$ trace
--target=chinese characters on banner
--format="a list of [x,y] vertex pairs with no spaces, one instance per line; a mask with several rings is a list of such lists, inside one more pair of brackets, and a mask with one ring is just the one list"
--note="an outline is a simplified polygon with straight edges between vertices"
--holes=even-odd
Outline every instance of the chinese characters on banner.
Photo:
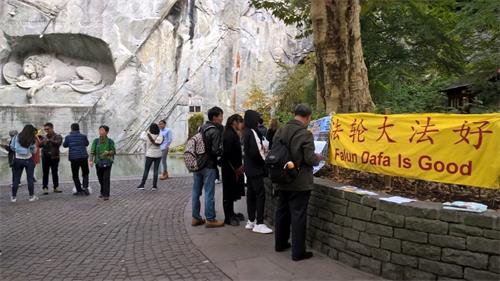
[[364,113],[338,114],[331,117],[329,152],[329,163],[347,168],[382,174],[440,182],[473,186],[495,189],[499,188],[500,170],[500,114],[473,114],[469,115],[453,114],[409,114],[381,115]]

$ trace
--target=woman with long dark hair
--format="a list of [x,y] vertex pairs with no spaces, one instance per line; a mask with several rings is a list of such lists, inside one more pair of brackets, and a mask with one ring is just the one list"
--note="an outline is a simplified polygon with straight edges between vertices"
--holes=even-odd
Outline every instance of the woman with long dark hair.
[[243,128],[243,118],[238,114],[234,114],[228,118],[226,124],[223,135],[223,145],[222,170],[223,198],[223,206],[225,217],[224,223],[234,226],[239,226],[241,220],[245,220],[243,214],[236,214],[234,211],[234,202],[240,199],[245,195],[243,170],[242,153],[240,138],[240,135]]
[[37,129],[32,125],[26,125],[20,133],[16,136],[15,136],[10,145],[15,154],[13,165],[14,181],[13,179],[11,202],[15,203],[17,200],[17,193],[23,170],[26,170],[28,183],[29,199],[30,202],[36,201],[38,197],[34,195],[34,174],[35,164],[32,158],[36,150],[36,137]]
[[157,190],[157,186],[159,171],[162,155],[161,145],[163,142],[164,138],[162,134],[160,134],[160,127],[154,123],[150,125],[150,126],[148,131],[141,134],[141,138],[145,143],[145,166],[143,175],[142,180],[140,184],[137,188],[143,191],[152,164],[154,163],[153,173],[154,172],[152,191]]

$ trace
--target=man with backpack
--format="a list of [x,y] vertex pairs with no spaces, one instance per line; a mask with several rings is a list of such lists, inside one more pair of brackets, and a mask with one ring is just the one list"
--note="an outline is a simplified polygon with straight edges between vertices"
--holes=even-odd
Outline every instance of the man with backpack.
[[[306,129],[311,119],[312,112],[309,106],[305,104],[300,104],[295,107],[295,118],[290,121],[283,127],[277,131],[273,139],[273,148],[266,160],[267,164],[270,157],[287,157],[290,159],[280,159],[279,169],[287,169],[287,175],[273,178],[273,172],[276,176],[276,172],[271,168],[271,179],[278,184],[276,188],[278,199],[278,205],[276,210],[275,239],[275,249],[278,253],[292,247],[292,260],[297,261],[307,259],[313,256],[312,252],[306,251],[306,236],[307,210],[310,194],[313,187],[313,166],[319,163],[323,157],[315,152],[314,140],[311,132]],[[290,233],[290,224],[292,227],[292,244],[289,243]],[[286,148],[288,153],[276,154],[281,149]]]
[[[186,150],[187,156],[192,155],[195,162],[193,166],[186,161],[186,165],[193,173],[194,180],[192,194],[192,226],[197,226],[205,224],[207,228],[221,227],[224,226],[224,221],[220,221],[216,220],[215,203],[215,184],[218,160],[223,155],[223,139],[222,141],[223,128],[222,124],[223,118],[223,110],[218,107],[214,107],[208,110],[208,120],[200,129],[199,134],[196,135],[188,142]],[[203,188],[205,195],[205,213],[206,221],[200,215],[200,198]],[[193,150],[187,149],[191,142],[194,148]]]

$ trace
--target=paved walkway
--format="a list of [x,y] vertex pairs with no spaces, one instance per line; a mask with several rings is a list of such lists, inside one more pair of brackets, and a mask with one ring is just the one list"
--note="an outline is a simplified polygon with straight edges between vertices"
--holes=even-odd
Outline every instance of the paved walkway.
[[[358,270],[315,252],[315,256],[311,259],[299,262],[291,261],[291,250],[281,253],[275,253],[274,248],[274,234],[268,235],[257,234],[244,229],[244,224],[238,227],[228,226],[217,229],[207,229],[203,227],[189,227],[187,223],[191,218],[191,208],[188,204],[185,214],[187,228],[192,240],[196,245],[214,264],[228,275],[233,280],[358,280],[384,280],[377,277]],[[235,211],[246,215],[245,197],[235,205]],[[217,201],[222,198],[222,186],[217,184],[216,196]],[[217,204],[217,216],[223,218],[222,204]]]
[[[20,190],[17,204],[9,203],[10,189],[7,185],[0,188],[0,280],[230,280],[291,280],[295,279],[324,280],[366,280],[374,277],[319,255],[308,261],[297,263],[290,261],[288,253],[277,254],[272,251],[272,236],[255,235],[241,228],[229,227],[219,229],[191,228],[190,224],[190,208],[191,178],[178,177],[161,183],[158,191],[139,191],[134,188],[137,184],[137,180],[113,181],[111,200],[106,202],[98,200],[95,195],[75,198],[71,193],[72,185],[68,183],[62,184],[63,194],[39,195],[40,200],[33,203],[27,202],[27,192],[25,184]],[[219,205],[220,194],[217,199]]]

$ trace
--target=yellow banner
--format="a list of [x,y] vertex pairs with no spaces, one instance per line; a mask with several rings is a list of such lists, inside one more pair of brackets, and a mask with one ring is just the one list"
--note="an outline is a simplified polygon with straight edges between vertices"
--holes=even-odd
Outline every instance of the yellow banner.
[[500,113],[488,114],[407,114],[381,115],[366,113],[338,114],[332,116],[330,131],[329,163],[335,165],[347,168],[382,174],[440,182],[496,189],[500,187]]

